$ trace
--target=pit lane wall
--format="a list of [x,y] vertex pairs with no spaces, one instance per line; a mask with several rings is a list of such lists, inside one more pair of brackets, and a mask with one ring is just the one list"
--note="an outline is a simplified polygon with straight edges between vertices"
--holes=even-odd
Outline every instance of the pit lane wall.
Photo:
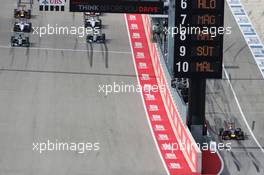
[[152,29],[150,16],[146,15],[142,15],[145,31],[148,42],[150,52],[152,61],[154,67],[155,73],[159,87],[165,87],[165,90],[161,94],[163,101],[164,105],[166,108],[171,125],[174,133],[181,147],[183,148],[182,151],[192,171],[196,173],[200,173],[202,165],[202,154],[190,132],[186,125],[183,121],[181,116],[177,109],[177,106],[173,99],[170,88],[170,80],[166,76],[165,71],[168,75],[168,71],[165,65],[160,60],[161,57],[156,43],[151,42],[151,31]]

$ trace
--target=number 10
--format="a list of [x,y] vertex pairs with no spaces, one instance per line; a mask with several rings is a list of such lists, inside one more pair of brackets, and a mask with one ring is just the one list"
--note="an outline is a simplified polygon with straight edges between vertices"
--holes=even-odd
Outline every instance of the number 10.
[[188,72],[189,68],[189,66],[188,62],[180,62],[176,63],[176,64],[178,72]]

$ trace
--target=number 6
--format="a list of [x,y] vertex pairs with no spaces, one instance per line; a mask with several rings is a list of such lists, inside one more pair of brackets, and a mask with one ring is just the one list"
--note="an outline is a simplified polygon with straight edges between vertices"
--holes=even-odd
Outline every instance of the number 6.
[[181,0],[181,7],[182,9],[186,9],[187,7],[187,2],[186,1],[188,0]]

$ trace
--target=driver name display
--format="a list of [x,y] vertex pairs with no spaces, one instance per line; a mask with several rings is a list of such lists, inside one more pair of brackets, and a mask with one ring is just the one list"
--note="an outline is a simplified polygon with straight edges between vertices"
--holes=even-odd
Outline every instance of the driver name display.
[[[216,34],[199,32],[194,34],[181,31],[179,34],[175,35],[174,47],[175,51],[174,60],[174,77],[187,78],[197,77],[200,78],[222,78],[223,40],[223,34]],[[176,1],[175,12],[175,17],[176,25],[187,28],[193,27],[202,28],[223,28],[224,20],[224,1],[220,0],[180,0]]]

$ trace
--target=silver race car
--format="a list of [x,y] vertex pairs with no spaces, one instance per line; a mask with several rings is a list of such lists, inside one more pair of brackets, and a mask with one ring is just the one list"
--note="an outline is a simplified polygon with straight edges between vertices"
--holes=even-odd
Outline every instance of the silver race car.
[[105,34],[100,32],[99,33],[95,33],[95,32],[92,34],[88,34],[86,39],[87,43],[105,43]]
[[32,23],[27,21],[28,20],[20,20],[16,22],[15,22],[13,30],[15,32],[21,32],[30,33],[32,30]]
[[102,25],[102,23],[101,19],[99,19],[96,17],[89,17],[85,16],[84,23],[85,21],[85,28],[89,27],[94,28],[96,27],[97,28],[101,29]]
[[24,33],[15,33],[15,35],[11,37],[11,46],[14,47],[28,47],[30,46],[29,37],[24,35]]

